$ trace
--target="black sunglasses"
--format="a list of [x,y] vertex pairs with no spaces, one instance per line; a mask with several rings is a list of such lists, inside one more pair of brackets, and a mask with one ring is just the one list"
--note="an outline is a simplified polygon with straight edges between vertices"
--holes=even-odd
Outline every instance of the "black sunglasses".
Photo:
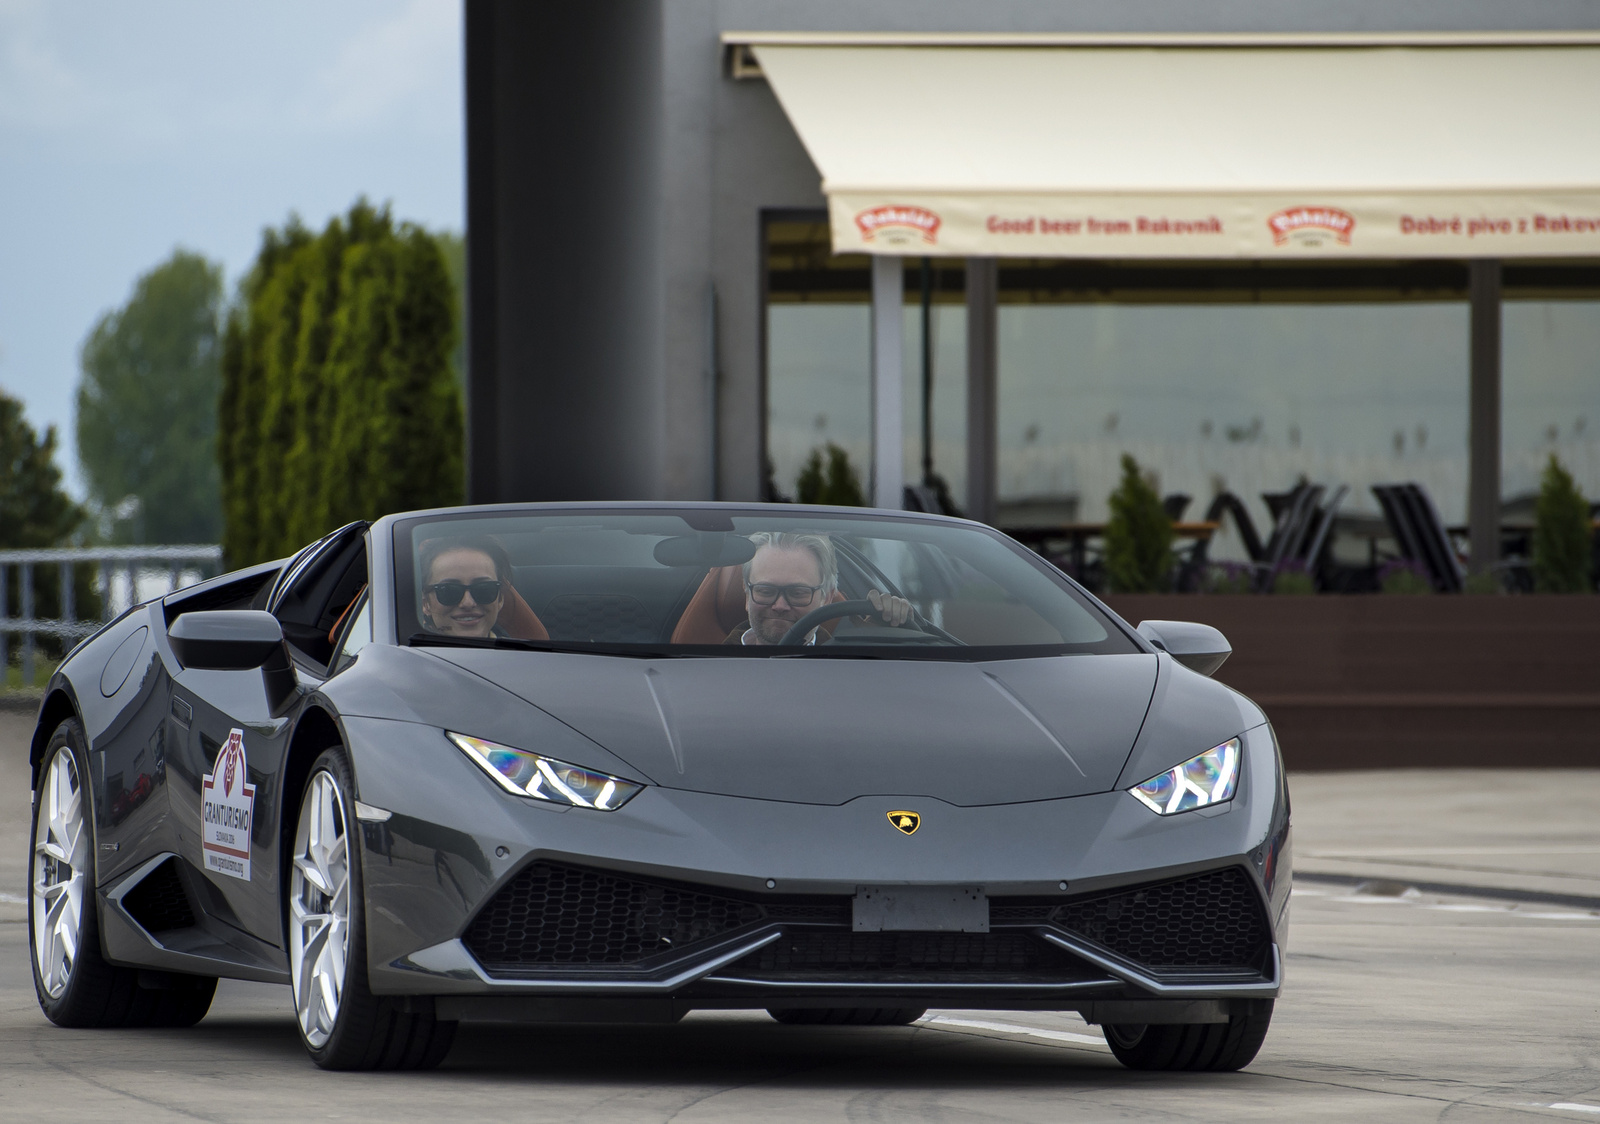
[[781,593],[788,605],[794,608],[803,608],[809,605],[815,596],[824,587],[799,584],[781,585],[770,583],[756,583],[752,584],[747,582],[746,587],[754,603],[762,607],[773,606]]
[[470,592],[475,603],[480,606],[492,603],[499,599],[502,587],[502,581],[491,579],[478,579],[469,583],[453,580],[442,581],[426,587],[426,592],[432,593],[439,603],[446,607],[453,607],[461,603],[466,593]]

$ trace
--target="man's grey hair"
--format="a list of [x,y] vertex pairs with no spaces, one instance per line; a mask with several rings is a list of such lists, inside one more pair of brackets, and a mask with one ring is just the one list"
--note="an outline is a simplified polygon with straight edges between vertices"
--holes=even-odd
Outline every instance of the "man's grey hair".
[[[818,564],[821,577],[821,595],[826,598],[836,590],[838,581],[838,567],[835,551],[827,535],[819,533],[795,532],[759,532],[750,536],[750,540],[758,551],[765,546],[780,550],[804,549],[812,553]],[[743,563],[743,574],[746,584],[750,581],[752,560]]]

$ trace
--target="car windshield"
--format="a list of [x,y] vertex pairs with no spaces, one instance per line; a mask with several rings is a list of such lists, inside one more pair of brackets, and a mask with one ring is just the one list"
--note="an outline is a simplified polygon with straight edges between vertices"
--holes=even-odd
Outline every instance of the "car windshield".
[[1024,549],[985,528],[939,520],[789,509],[602,509],[448,514],[396,521],[394,542],[397,633],[403,643],[590,651],[667,656],[772,656],[976,659],[1067,653],[1127,653],[1141,650],[1118,625],[1058,572]]

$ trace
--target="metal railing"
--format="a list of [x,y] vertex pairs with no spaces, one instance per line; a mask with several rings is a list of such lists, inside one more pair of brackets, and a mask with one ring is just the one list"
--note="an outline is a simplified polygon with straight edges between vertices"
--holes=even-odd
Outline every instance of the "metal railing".
[[[205,579],[221,570],[221,546],[206,544],[0,550],[0,676],[9,677],[11,636],[19,634],[22,687],[34,687],[38,636],[52,636],[70,644],[91,633],[129,607]],[[55,618],[35,617],[36,568],[52,566],[58,569],[60,612]],[[81,617],[76,610],[75,579],[81,567],[91,567],[102,611],[97,617]],[[11,569],[17,568],[17,616],[10,612]]]

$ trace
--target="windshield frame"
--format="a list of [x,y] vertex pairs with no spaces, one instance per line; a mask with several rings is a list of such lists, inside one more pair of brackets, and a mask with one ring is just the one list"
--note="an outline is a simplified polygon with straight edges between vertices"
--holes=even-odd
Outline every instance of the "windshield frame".
[[[911,512],[789,504],[611,502],[486,505],[407,513],[388,517],[395,641],[402,646],[549,652],[645,658],[771,658],[897,660],[973,662],[1086,654],[1147,654],[1152,650],[1147,642],[1103,602],[1045,559],[992,527],[969,520]],[[775,518],[787,522],[813,515],[831,522],[900,523],[929,526],[952,526],[987,536],[1047,580],[1103,626],[1107,637],[1091,643],[993,645],[875,644],[762,646],[528,640],[500,637],[478,638],[454,637],[406,627],[416,610],[408,603],[415,584],[412,530],[422,524],[559,516],[579,518],[587,514],[603,517],[666,516],[682,518],[690,530],[735,532],[734,520]]]

